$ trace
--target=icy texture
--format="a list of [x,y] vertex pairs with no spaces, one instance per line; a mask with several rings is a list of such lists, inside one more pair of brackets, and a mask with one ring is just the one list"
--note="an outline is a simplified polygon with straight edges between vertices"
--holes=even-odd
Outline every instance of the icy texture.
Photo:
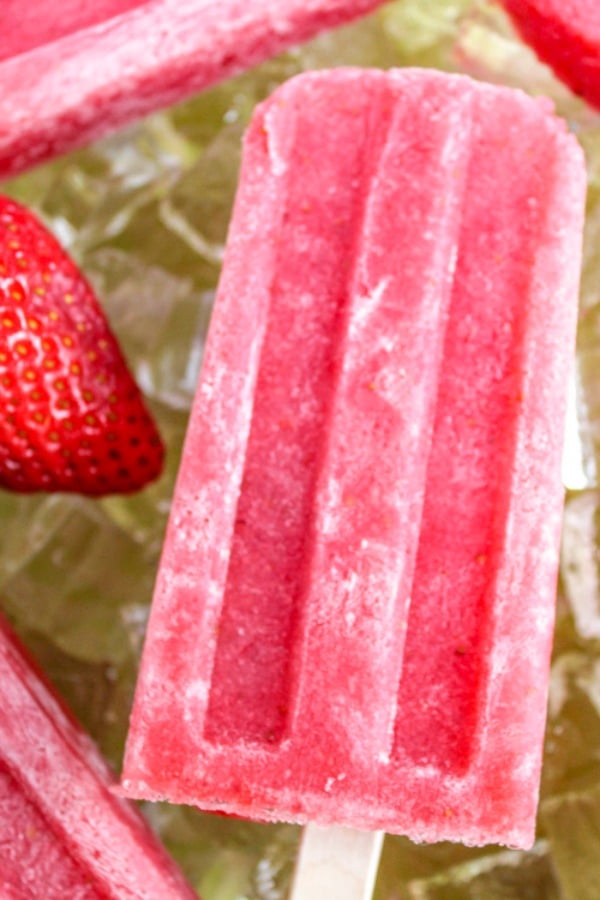
[[0,806],[2,813],[0,884],[4,889],[1,896],[32,898],[41,894],[51,900],[67,897],[76,900],[97,900],[109,896],[132,900],[152,900],[156,897],[189,900],[194,896],[144,821],[112,791],[115,780],[90,740],[66,714],[28,660],[2,616],[0,620],[0,676],[1,694],[0,717]]
[[[254,818],[381,828],[423,840],[498,841],[521,848],[533,845],[562,502],[559,471],[567,380],[573,353],[584,194],[582,153],[561,122],[523,94],[430,70],[395,69],[388,73],[347,68],[293,78],[256,112],[245,139],[241,178],[200,383],[192,413],[156,590],[122,778],[128,796],[185,802]],[[521,150],[518,178],[511,170]]]
[[0,12],[0,78],[3,89],[0,99],[0,173],[5,177],[104,135],[142,115],[170,105],[322,31],[364,15],[380,5],[384,0],[254,0],[98,0],[83,7],[74,0],[67,0],[57,19],[53,0],[38,0],[34,7],[22,9],[16,0],[4,0]]
[[[169,448],[168,470],[160,482],[137,496],[95,504],[77,499],[0,497],[0,593],[30,646],[115,765],[119,762],[147,608],[195,378],[200,361],[212,290],[216,284],[239,158],[239,136],[255,104],[283,80],[304,69],[336,64],[437,66],[551,95],[584,144],[589,164],[590,186],[578,364],[580,417],[590,487],[597,483],[600,453],[600,119],[551,75],[517,39],[501,9],[483,0],[397,0],[358,25],[324,35],[316,41],[101,144],[34,171],[10,185],[11,193],[40,210],[105,293],[103,300],[155,410]],[[484,852],[451,845],[416,846],[402,838],[387,838],[375,900],[529,898],[574,900],[597,888],[600,839],[592,824],[600,817],[600,705],[598,698],[600,647],[600,565],[598,496],[593,490],[570,496],[563,565],[576,567],[562,582],[544,773],[541,833],[550,839],[529,855]],[[153,808],[152,819],[206,900],[285,900],[298,831],[288,826],[267,826],[197,814],[177,807]],[[586,815],[591,827],[580,829]],[[161,291],[151,290],[154,277]]]
[[542,821],[547,831],[553,864],[561,886],[563,900],[597,900],[600,880],[600,860],[598,854],[598,848],[600,841],[600,788],[598,784],[585,791],[570,790],[546,802],[542,810]]
[[548,848],[545,842],[539,842],[528,855],[517,851],[506,851],[457,864],[439,874],[430,877],[414,879],[408,883],[406,891],[407,900],[463,900],[467,896],[490,900],[538,900],[560,900],[559,889],[552,871]]

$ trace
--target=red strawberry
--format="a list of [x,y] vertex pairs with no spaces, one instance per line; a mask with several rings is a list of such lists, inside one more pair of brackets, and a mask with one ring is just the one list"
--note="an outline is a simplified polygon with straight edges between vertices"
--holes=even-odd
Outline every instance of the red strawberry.
[[0,197],[0,486],[21,492],[44,491],[71,491],[94,495],[137,490],[160,474],[164,453],[162,442],[90,286],[54,238],[27,210],[9,198]]

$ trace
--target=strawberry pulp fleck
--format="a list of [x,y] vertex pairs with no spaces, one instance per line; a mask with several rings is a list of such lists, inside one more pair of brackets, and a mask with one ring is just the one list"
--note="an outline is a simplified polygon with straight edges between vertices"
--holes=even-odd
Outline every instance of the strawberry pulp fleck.
[[22,492],[45,491],[72,491],[96,496],[137,490],[161,474],[164,456],[164,445],[89,283],[55,239],[29,211],[11,199],[0,197],[0,486]]

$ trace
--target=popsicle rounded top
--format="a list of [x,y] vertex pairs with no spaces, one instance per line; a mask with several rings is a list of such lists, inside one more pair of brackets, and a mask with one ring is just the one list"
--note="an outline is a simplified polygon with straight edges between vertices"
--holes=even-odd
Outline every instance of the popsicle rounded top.
[[504,6],[511,16],[522,37],[571,89],[596,107],[600,107],[600,4],[595,0],[501,0]]
[[170,800],[259,819],[338,824],[404,833],[416,839],[532,844],[544,728],[562,497],[560,462],[567,378],[573,355],[585,188],[584,155],[550,105],[519,92],[433,71],[346,69],[299,75],[258,108],[246,136],[240,183],[198,391],[192,413],[155,595],[131,725],[122,784],[129,796]]
[[143,115],[176,102],[322,31],[360,16],[380,5],[384,0],[103,0],[99,3],[82,4],[67,0],[58,16],[55,0],[39,0],[34,4],[2,0],[0,14],[0,179],[34,164],[84,144]]

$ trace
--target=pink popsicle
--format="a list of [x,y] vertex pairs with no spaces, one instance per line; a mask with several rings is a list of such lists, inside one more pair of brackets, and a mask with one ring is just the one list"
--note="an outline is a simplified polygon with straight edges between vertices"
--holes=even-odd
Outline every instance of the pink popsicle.
[[3,898],[59,900],[158,900],[191,900],[196,896],[138,813],[113,793],[114,779],[90,740],[69,716],[26,655],[4,621],[0,620],[0,861],[0,893]]
[[600,3],[596,0],[502,0],[503,5],[510,14],[523,38],[572,90],[596,106],[600,108]]
[[95,0],[91,3],[74,0],[61,0],[59,13],[56,0],[36,0],[35,4],[15,0],[1,0],[0,13],[0,177],[5,177],[50,157],[82,145],[138,117],[168,105],[259,62],[324,30],[363,15],[381,4],[384,0]]
[[122,787],[130,796],[171,800],[260,819],[320,822],[406,833],[416,839],[528,845],[532,842],[544,723],[562,492],[559,475],[566,382],[573,350],[585,183],[582,153],[546,104],[516,92],[434,72],[337,70],[293,78],[260,107],[247,134],[241,180],[201,380],[193,411],[155,595],[128,743]]

